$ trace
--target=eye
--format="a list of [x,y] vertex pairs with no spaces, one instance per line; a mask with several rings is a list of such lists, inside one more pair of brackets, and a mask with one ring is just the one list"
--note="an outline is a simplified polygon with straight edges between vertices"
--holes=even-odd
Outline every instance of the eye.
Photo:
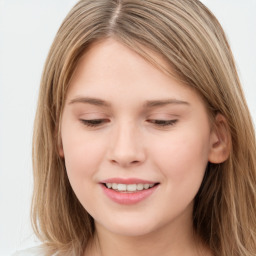
[[178,120],[177,119],[171,120],[163,120],[151,119],[146,120],[150,123],[151,123],[157,126],[163,127],[167,126],[171,126],[175,124],[175,122],[176,124]]
[[80,119],[80,120],[85,126],[92,127],[98,127],[110,121],[106,119],[89,119],[91,120]]

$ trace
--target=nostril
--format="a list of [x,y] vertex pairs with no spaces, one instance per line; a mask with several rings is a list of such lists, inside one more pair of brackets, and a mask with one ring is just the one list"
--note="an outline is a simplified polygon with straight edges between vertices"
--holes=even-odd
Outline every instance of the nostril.
[[130,166],[137,165],[141,162],[140,161],[136,160],[131,161],[122,159],[123,160],[118,160],[112,159],[111,162],[112,164],[124,166]]

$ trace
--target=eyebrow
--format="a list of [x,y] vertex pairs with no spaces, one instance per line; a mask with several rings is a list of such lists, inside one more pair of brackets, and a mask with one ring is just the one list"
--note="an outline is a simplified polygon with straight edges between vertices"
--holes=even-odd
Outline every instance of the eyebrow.
[[[152,100],[146,101],[144,105],[142,105],[146,108],[150,108],[159,107],[167,105],[185,105],[189,106],[190,105],[188,102],[176,99],[165,99],[161,100]],[[111,105],[111,104],[103,100],[98,98],[84,97],[79,97],[72,99],[69,103],[69,104],[80,103],[89,104],[97,106],[110,107]]]
[[110,104],[103,100],[97,98],[85,97],[79,97],[72,99],[69,103],[69,104],[80,103],[85,103],[98,106],[110,107]]
[[177,105],[175,104],[180,105],[185,105],[189,106],[190,104],[188,102],[176,99],[166,99],[162,100],[154,100],[146,101],[145,105],[143,105],[147,108],[159,107],[172,104]]

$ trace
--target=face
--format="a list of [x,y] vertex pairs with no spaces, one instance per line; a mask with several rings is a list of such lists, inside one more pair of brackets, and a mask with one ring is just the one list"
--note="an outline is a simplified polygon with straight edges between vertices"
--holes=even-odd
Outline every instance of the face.
[[[146,234],[177,223],[182,226],[192,219],[193,201],[202,181],[209,158],[212,132],[206,109],[202,100],[197,93],[159,70],[131,50],[114,40],[109,39],[94,44],[81,59],[74,74],[67,96],[63,113],[61,127],[62,146],[59,151],[64,158],[67,172],[72,188],[83,206],[94,219],[97,227],[103,227],[110,232],[125,235],[133,236]],[[162,59],[154,55],[155,59],[162,65],[166,65]]]

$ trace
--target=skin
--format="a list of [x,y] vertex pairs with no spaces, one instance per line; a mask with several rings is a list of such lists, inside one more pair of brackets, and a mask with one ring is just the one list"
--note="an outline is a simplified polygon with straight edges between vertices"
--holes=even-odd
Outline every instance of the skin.
[[[208,161],[215,162],[221,162],[226,157],[223,144],[226,140],[225,129],[213,129],[206,110],[205,104],[197,93],[159,70],[124,45],[112,39],[107,39],[96,43],[87,51],[78,64],[68,91],[61,124],[62,145],[59,150],[60,155],[64,157],[68,176],[73,190],[84,207],[95,220],[96,232],[95,238],[85,251],[85,255],[102,255],[106,256],[125,255],[210,255],[209,251],[201,245],[193,234],[192,221],[192,212],[194,198],[201,184]],[[153,194],[139,203],[131,205],[121,205],[111,200],[104,194],[99,182],[106,179],[115,177],[122,178],[136,178],[154,181],[160,183]],[[96,120],[100,120],[93,128],[80,120]],[[151,53],[160,64],[167,67],[166,63],[155,54]],[[218,117],[220,123],[215,127],[222,127],[223,117]],[[159,103],[148,105],[148,101],[156,101]],[[163,104],[167,100],[171,102]],[[155,120],[165,120],[160,122]]]

